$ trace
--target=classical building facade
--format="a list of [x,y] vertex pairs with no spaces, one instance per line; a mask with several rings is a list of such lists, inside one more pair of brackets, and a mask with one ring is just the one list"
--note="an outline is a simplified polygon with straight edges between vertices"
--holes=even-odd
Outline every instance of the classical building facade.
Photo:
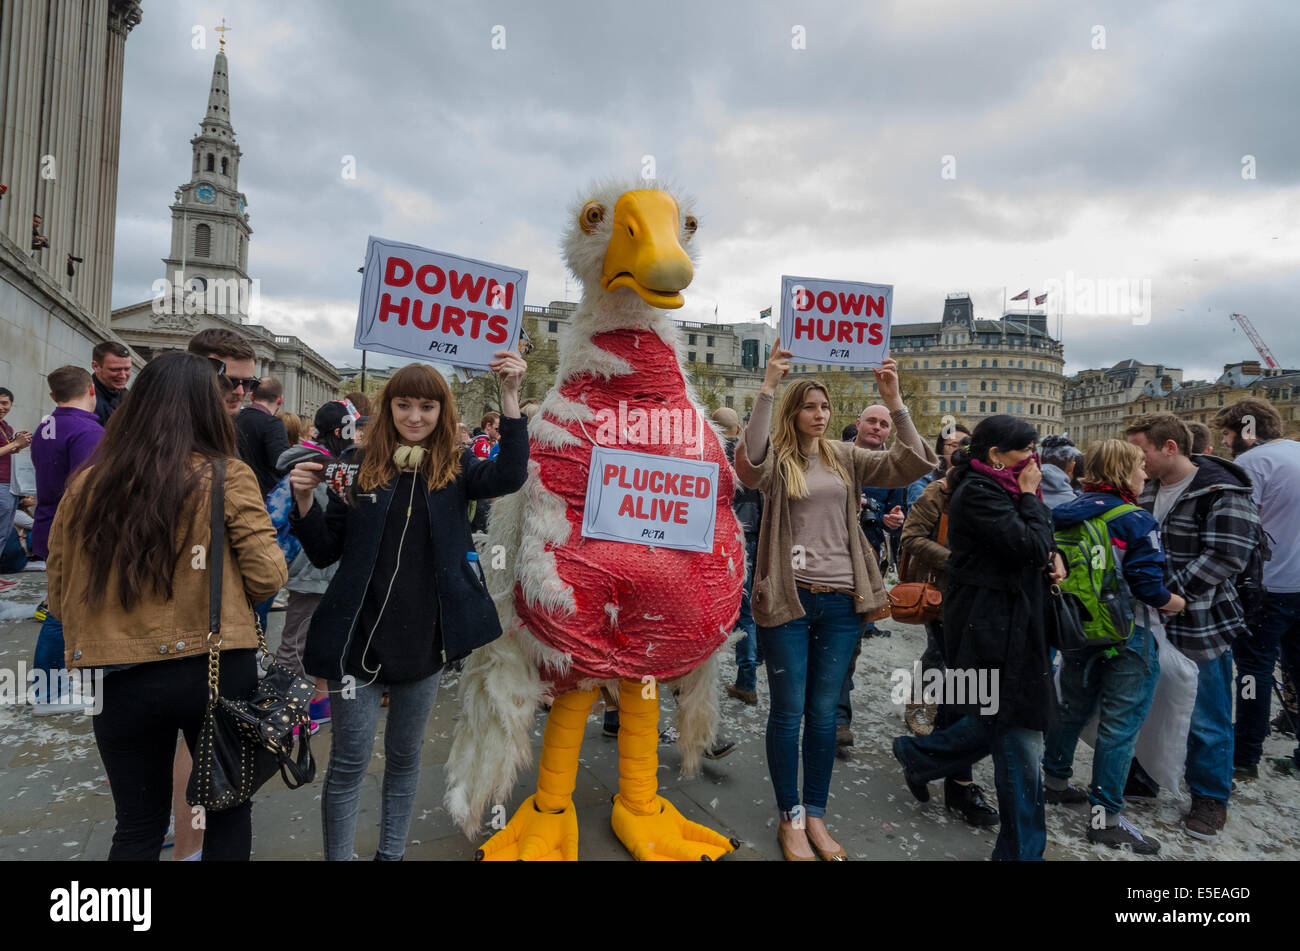
[[[335,366],[340,379],[337,389],[339,395],[362,390],[361,378],[362,370],[358,367],[353,367],[349,365]],[[368,366],[365,372],[365,392],[376,394],[381,390],[383,385],[390,379],[397,368],[386,366]]]
[[[140,4],[131,0],[27,0],[0,3],[0,184],[7,188],[0,202],[0,385],[15,392],[15,406],[7,420],[17,428],[34,431],[41,417],[51,409],[45,375],[67,363],[89,368],[92,349],[99,342],[118,339],[110,327],[124,55],[128,35],[141,18]],[[34,214],[42,219],[34,234]]]
[[1081,448],[1109,438],[1122,438],[1126,426],[1125,417],[1127,405],[1141,395],[1150,383],[1159,382],[1166,390],[1182,384],[1182,370],[1158,364],[1146,364],[1134,359],[1126,359],[1107,369],[1089,369],[1081,371],[1065,381],[1063,413],[1066,434]]
[[[1284,435],[1294,438],[1300,436],[1300,370],[1263,368],[1257,359],[1224,365],[1224,372],[1214,381],[1190,381],[1180,384],[1167,377],[1149,382],[1137,396],[1124,407],[1124,424],[1126,428],[1135,418],[1149,413],[1170,412],[1189,422],[1196,421],[1213,427],[1214,416],[1222,408],[1247,397],[1266,399],[1276,407],[1282,417]],[[1219,434],[1214,432],[1215,450],[1222,454],[1218,448]]]
[[247,323],[250,305],[259,291],[257,280],[249,278],[247,267],[251,230],[245,195],[237,188],[241,155],[230,119],[228,60],[223,49],[216,53],[206,109],[198,134],[191,139],[191,179],[177,188],[171,209],[172,237],[162,279],[156,282],[154,298],[112,311],[112,328],[146,360],[161,351],[185,348],[191,335],[212,327],[229,327],[247,338],[257,354],[257,376],[274,376],[284,384],[284,409],[309,416],[323,403],[334,398],[340,379],[337,370],[321,355],[296,336],[280,335],[266,328]]

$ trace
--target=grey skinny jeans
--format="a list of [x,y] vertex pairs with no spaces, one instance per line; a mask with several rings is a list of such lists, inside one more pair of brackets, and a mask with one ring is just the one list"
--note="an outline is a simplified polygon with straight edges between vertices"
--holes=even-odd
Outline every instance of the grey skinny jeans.
[[435,703],[441,673],[418,681],[389,685],[356,685],[354,699],[344,699],[342,683],[331,681],[331,748],[322,795],[324,853],[326,861],[347,861],[352,859],[361,788],[372,753],[384,689],[389,693],[384,742],[385,761],[381,799],[380,837],[376,860],[397,861],[403,858],[419,776],[420,760],[427,720]]

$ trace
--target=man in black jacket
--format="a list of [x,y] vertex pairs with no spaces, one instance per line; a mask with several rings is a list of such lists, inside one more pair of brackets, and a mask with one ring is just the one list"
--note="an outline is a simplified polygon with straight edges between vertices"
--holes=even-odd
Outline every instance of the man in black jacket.
[[[750,608],[754,565],[756,560],[759,531],[762,517],[762,495],[759,490],[746,488],[737,479],[733,502],[733,510],[745,537],[746,555],[746,570],[740,614],[736,626],[746,633],[736,644],[737,677],[735,685],[726,685],[726,694],[751,706],[757,704],[756,677],[759,658],[755,623]],[[729,463],[734,463],[734,455],[741,429],[738,414],[731,408],[723,407],[714,411],[711,418],[723,431],[725,453]]]
[[289,446],[285,424],[275,415],[283,404],[283,386],[276,378],[262,377],[253,391],[249,405],[242,409],[236,419],[240,456],[253,469],[264,497],[274,489],[279,480],[275,463]]

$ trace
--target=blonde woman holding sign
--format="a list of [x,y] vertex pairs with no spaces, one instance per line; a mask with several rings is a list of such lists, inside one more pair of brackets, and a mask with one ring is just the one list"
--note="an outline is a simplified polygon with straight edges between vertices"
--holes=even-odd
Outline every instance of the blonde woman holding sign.
[[[768,763],[781,816],[779,840],[787,860],[845,860],[848,856],[823,824],[835,751],[835,706],[862,624],[887,610],[888,600],[878,567],[858,523],[859,486],[904,487],[934,468],[938,460],[916,430],[900,396],[896,363],[887,357],[874,373],[882,404],[890,410],[897,437],[891,450],[873,451],[825,438],[832,411],[825,385],[815,380],[800,380],[787,387],[769,440],[772,410],[779,381],[789,372],[791,352],[778,347],[771,353],[760,392],[735,457],[736,473],[745,485],[763,491],[764,501],[751,603],[766,664],[771,700],[766,737]],[[798,790],[800,721],[804,723],[802,758],[804,774],[802,799]]]

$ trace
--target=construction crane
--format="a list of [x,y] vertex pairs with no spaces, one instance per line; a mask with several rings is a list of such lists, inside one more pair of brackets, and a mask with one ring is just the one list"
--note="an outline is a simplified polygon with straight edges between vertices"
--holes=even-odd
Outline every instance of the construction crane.
[[1230,315],[1230,319],[1235,321],[1240,325],[1269,369],[1279,369],[1279,364],[1246,315],[1234,313]]

